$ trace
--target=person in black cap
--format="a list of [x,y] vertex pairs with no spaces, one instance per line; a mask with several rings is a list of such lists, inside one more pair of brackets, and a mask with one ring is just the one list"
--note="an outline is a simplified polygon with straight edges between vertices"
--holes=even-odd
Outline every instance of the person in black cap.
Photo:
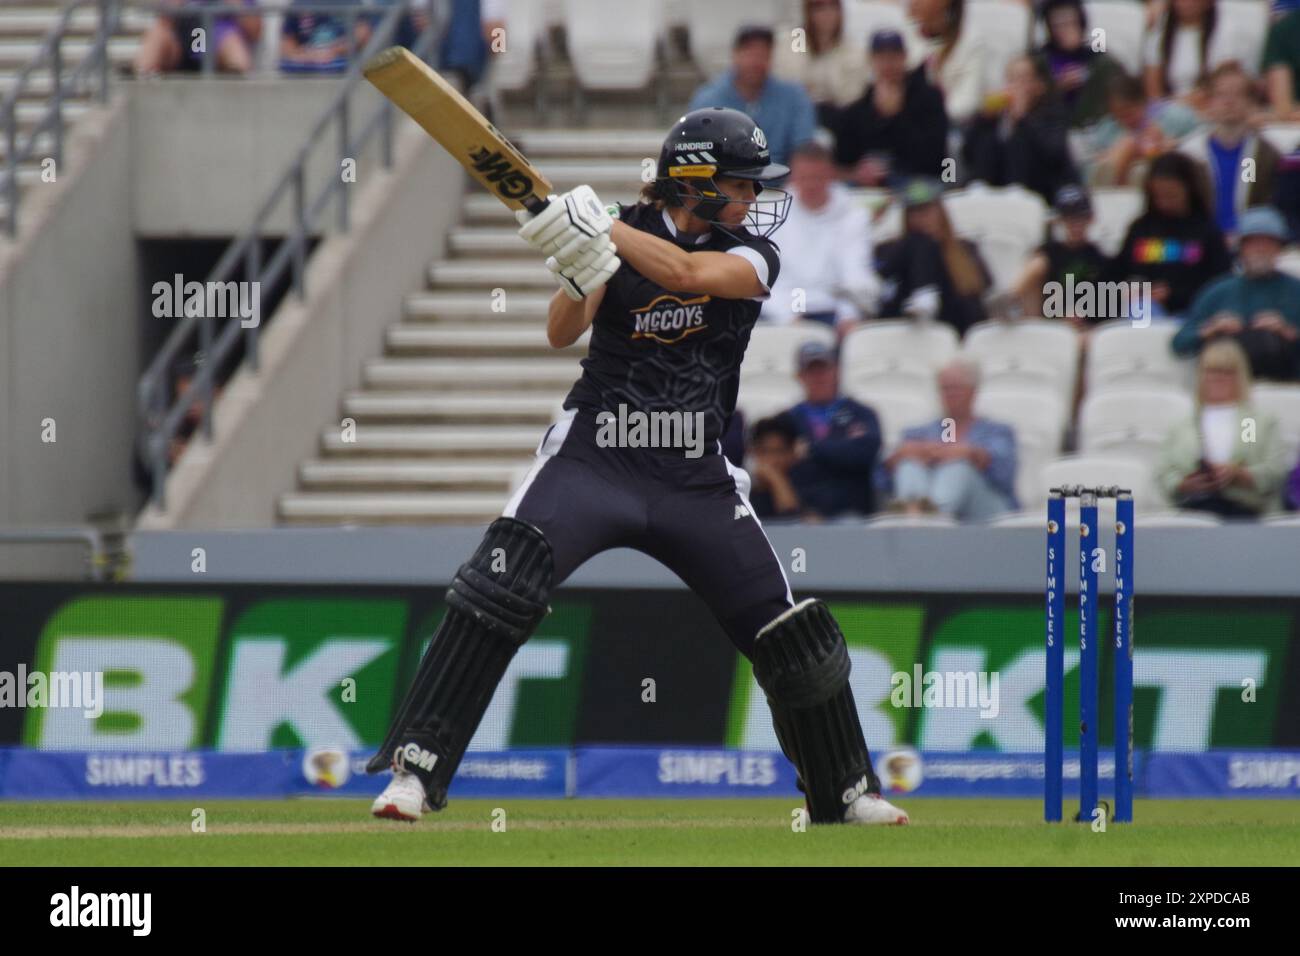
[[[1093,221],[1093,211],[1088,193],[1080,186],[1072,184],[1063,187],[1055,194],[1054,209],[1062,238],[1051,237],[1036,250],[1013,287],[1017,299],[1026,315],[1042,316],[1046,283],[1058,283],[1063,287],[1070,283],[1076,288],[1083,288],[1082,283],[1103,281],[1108,267],[1109,259],[1087,236]],[[1079,331],[1102,321],[1107,317],[1095,315],[1076,316],[1071,309],[1064,314],[1047,317],[1065,319]],[[1073,305],[1073,296],[1063,296],[1066,305]]]
[[941,177],[946,150],[948,123],[941,92],[926,80],[923,70],[907,71],[905,46],[901,33],[884,29],[871,35],[870,56],[873,79],[861,97],[844,109],[837,124],[835,157],[847,180],[862,187],[891,185],[913,176]]
[[867,515],[876,510],[873,479],[882,444],[882,434],[878,418],[873,410],[839,393],[839,377],[837,360],[833,349],[820,342],[808,342],[799,347],[797,359],[799,380],[805,391],[805,400],[783,414],[794,422],[800,438],[796,446],[797,461],[790,472],[805,518],[831,518],[848,515]]

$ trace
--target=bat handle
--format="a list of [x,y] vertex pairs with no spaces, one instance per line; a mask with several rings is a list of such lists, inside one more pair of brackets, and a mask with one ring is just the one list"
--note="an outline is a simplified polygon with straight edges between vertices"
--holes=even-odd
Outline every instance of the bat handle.
[[525,209],[534,216],[538,215],[549,206],[549,200],[534,195],[522,201]]

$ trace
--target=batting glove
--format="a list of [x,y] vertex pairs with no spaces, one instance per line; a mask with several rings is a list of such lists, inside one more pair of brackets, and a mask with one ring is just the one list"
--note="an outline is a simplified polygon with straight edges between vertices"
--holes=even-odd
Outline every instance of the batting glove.
[[517,211],[516,217],[521,226],[519,236],[546,256],[553,256],[563,263],[570,262],[583,251],[587,243],[600,236],[609,234],[613,225],[613,220],[591,187],[583,185],[561,195],[549,197],[549,205],[540,214],[533,216],[525,210]]
[[621,261],[616,255],[616,247],[607,241],[607,246],[593,259],[581,266],[561,264],[555,257],[548,258],[546,265],[555,275],[558,282],[566,294],[573,300],[581,300],[604,285],[617,271],[621,265]]

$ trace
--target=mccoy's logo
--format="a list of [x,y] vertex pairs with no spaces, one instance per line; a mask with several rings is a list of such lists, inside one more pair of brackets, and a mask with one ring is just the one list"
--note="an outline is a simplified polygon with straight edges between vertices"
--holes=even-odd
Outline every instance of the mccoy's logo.
[[469,155],[474,170],[484,182],[491,185],[502,196],[509,199],[520,199],[531,194],[534,187],[531,178],[515,167],[511,158],[497,151],[478,146]]
[[665,344],[674,344],[692,333],[705,329],[704,305],[710,301],[710,296],[706,295],[684,300],[669,293],[658,297],[645,307],[631,311],[636,319],[632,339],[649,338]]

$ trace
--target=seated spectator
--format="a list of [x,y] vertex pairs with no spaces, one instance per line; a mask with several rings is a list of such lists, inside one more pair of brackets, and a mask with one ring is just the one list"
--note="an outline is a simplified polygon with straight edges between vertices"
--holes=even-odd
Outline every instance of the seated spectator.
[[697,89],[686,111],[717,106],[738,109],[749,115],[764,132],[773,163],[788,165],[790,157],[798,146],[812,139],[816,125],[815,111],[811,100],[800,85],[770,76],[774,37],[772,29],[762,26],[746,26],[739,31],[733,45],[732,66],[718,77]]
[[1265,80],[1271,120],[1278,122],[1300,122],[1300,10],[1293,10],[1272,24],[1268,32],[1262,59],[1262,68]]
[[881,430],[876,414],[869,408],[839,393],[838,367],[833,351],[821,343],[812,342],[802,345],[798,353],[798,376],[805,393],[805,400],[783,414],[793,421],[799,437],[796,446],[796,462],[789,471],[806,519],[831,518],[846,515],[867,515],[875,510],[873,476],[877,466],[881,444]]
[[1184,154],[1174,152],[1161,155],[1151,165],[1145,186],[1146,209],[1130,226],[1122,246],[1112,263],[1111,278],[1117,281],[1136,280],[1150,282],[1155,314],[1177,316],[1186,311],[1202,286],[1231,269],[1231,260],[1222,234],[1213,220],[1205,194],[1205,187],[1196,163]]
[[803,86],[815,106],[818,125],[834,130],[839,111],[859,96],[867,81],[869,72],[864,52],[857,46],[844,42],[844,13],[841,0],[803,0],[801,28],[804,32],[802,49],[795,49],[788,32],[782,31],[774,52],[773,75]]
[[759,518],[765,520],[801,517],[802,504],[791,473],[796,463],[796,445],[800,435],[793,419],[785,414],[759,420],[755,425],[750,443],[749,473],[752,481],[749,500]]
[[1052,90],[1044,61],[1021,55],[1007,66],[1007,88],[997,104],[998,110],[984,112],[972,125],[966,136],[963,149],[968,178],[995,186],[1020,185],[1039,194],[1050,203],[1060,187],[1079,178],[1069,152],[1067,112]]
[[904,231],[902,237],[880,245],[877,254],[877,270],[883,282],[880,312],[882,316],[910,316],[922,321],[937,319],[952,326],[961,334],[972,325],[986,318],[983,296],[992,286],[991,275],[973,243],[957,237],[941,201],[941,191],[937,183],[915,180],[901,194],[904,205]]
[[905,430],[901,443],[885,462],[885,470],[891,474],[896,509],[910,514],[940,512],[961,520],[986,520],[1017,507],[1014,485],[1017,467],[1016,439],[1012,427],[975,416],[973,408],[980,377],[979,366],[970,360],[956,359],[943,368],[938,375],[942,414],[935,422]]
[[[195,52],[195,31],[204,29],[203,18],[187,10],[207,4],[253,6],[253,0],[166,0],[167,6],[177,8],[174,16],[158,15],[141,38],[134,61],[135,74],[142,77],[156,76],[165,72],[201,72],[204,52]],[[245,74],[252,70],[254,63],[254,51],[262,29],[262,18],[258,16],[236,17],[224,16],[211,18],[212,37],[204,38],[203,49],[216,55],[215,68],[221,72]]]
[[1140,183],[1145,176],[1148,163],[1157,156],[1174,148],[1178,140],[1195,130],[1199,122],[1195,112],[1182,104],[1168,101],[1148,103],[1141,81],[1122,75],[1112,79],[1108,93],[1108,115],[1086,132],[1080,145],[1080,162],[1086,170],[1088,183],[1095,186],[1122,186]]
[[[281,71],[296,73],[340,73],[347,69],[349,55],[348,20],[345,15],[330,15],[294,9],[303,6],[320,6],[325,5],[354,6],[354,0],[293,0],[285,16],[281,36]],[[353,39],[354,48],[357,52],[367,43],[373,26],[368,18],[358,15],[354,22]]]
[[792,158],[789,185],[793,198],[788,217],[781,229],[782,265],[780,273],[762,307],[762,319],[784,325],[797,319],[820,321],[845,332],[861,319],[873,315],[879,293],[879,280],[872,268],[871,224],[866,209],[852,198],[845,187],[836,181],[836,171],[829,148],[815,141],[799,147]]
[[1300,280],[1277,270],[1276,265],[1286,239],[1286,226],[1280,214],[1269,206],[1249,209],[1241,216],[1240,271],[1219,277],[1204,288],[1192,304],[1187,319],[1173,340],[1173,350],[1182,356],[1193,355],[1211,341],[1226,338],[1234,339],[1247,355],[1253,377],[1284,381],[1300,381]]
[[1082,128],[1101,120],[1107,112],[1107,92],[1113,77],[1124,75],[1123,67],[1107,53],[1094,50],[1088,27],[1087,16],[1082,0],[1045,0],[1040,13],[1048,40],[1037,50],[1037,55],[1045,65],[1069,115],[1069,123],[1072,128]]
[[1217,0],[1169,0],[1158,27],[1148,32],[1143,55],[1144,83],[1147,96],[1152,100],[1175,97],[1198,111],[1205,106],[1205,96],[1200,84],[1211,71],[1225,62],[1246,60],[1249,52],[1238,47],[1232,27],[1220,22]]
[[[1043,315],[1044,286],[1048,283],[1059,283],[1064,290],[1071,281],[1077,289],[1084,283],[1102,281],[1108,269],[1108,260],[1104,253],[1087,238],[1093,219],[1093,212],[1089,196],[1081,186],[1068,185],[1059,190],[1055,198],[1054,208],[1064,239],[1051,238],[1035,251],[1014,287],[1014,292],[1025,313],[1032,316]],[[1071,311],[1064,315],[1047,317],[1066,319],[1077,331],[1084,331],[1088,326],[1106,320],[1101,316],[1078,317]],[[1074,297],[1063,297],[1062,301],[1072,310]]]
[[[1209,129],[1191,134],[1178,148],[1201,163],[1208,186],[1217,225],[1226,236],[1236,235],[1238,215],[1249,206],[1267,205],[1273,200],[1280,155],[1276,149],[1250,128],[1255,110],[1252,81],[1234,62],[1215,68],[1208,81],[1209,99],[1206,113],[1213,124]],[[1250,177],[1246,175],[1246,159],[1252,162]]]
[[1237,342],[1225,339],[1213,342],[1201,352],[1198,373],[1196,417],[1174,425],[1164,440],[1155,472],[1158,485],[1171,503],[1180,508],[1209,512],[1227,517],[1253,517],[1276,508],[1287,463],[1276,420],[1251,406],[1251,379],[1247,358]]
[[945,156],[948,125],[941,93],[926,80],[922,71],[907,72],[905,44],[900,32],[884,29],[871,36],[870,59],[874,78],[861,97],[842,111],[836,133],[835,159],[851,182],[860,186],[883,186],[890,182],[921,175],[939,178]]
[[908,0],[909,17],[916,23],[920,34],[930,42],[932,48],[921,68],[929,82],[941,91],[946,114],[953,124],[963,126],[974,117],[984,98],[984,62],[991,54],[983,40],[973,31],[963,29],[965,0]]

